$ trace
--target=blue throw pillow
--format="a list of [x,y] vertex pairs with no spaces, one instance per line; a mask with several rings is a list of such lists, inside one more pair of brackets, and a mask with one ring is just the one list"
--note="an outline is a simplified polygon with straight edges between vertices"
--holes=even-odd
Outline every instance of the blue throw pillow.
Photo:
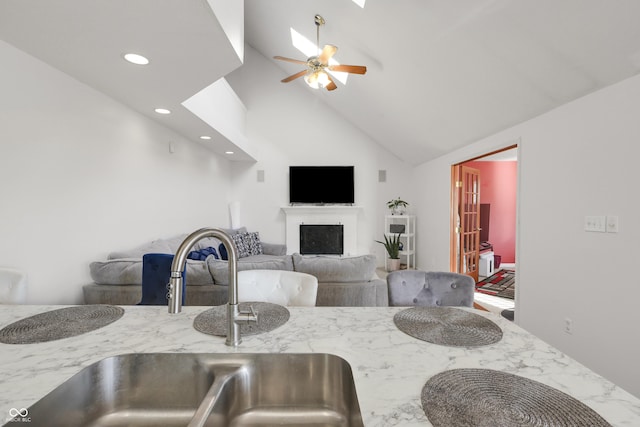
[[224,260],[228,260],[228,254],[225,246],[221,243],[219,246],[220,259]]
[[211,247],[208,247],[203,249],[195,251],[191,251],[188,255],[188,259],[203,261],[208,257],[208,256],[213,255],[215,259],[219,259],[218,255],[215,248]]
[[[142,298],[138,305],[168,305],[167,292],[167,285],[170,280],[171,270],[174,254],[164,254],[150,253],[143,255],[142,280]],[[186,280],[184,280],[186,273],[186,266],[182,273],[183,280],[182,283],[182,305],[185,301],[186,289]]]

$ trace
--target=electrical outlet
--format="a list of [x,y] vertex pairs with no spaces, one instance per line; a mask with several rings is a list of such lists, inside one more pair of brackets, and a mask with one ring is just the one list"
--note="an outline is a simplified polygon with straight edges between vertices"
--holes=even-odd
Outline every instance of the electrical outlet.
[[618,220],[618,216],[607,216],[606,219],[606,231],[610,233],[617,233],[619,230]]
[[564,332],[567,334],[572,334],[573,330],[573,323],[572,319],[568,318],[565,318],[565,323]]

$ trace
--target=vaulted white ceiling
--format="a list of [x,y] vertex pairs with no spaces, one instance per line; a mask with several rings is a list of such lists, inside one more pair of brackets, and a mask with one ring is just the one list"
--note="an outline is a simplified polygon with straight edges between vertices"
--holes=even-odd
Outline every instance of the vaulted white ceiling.
[[[334,92],[314,93],[374,139],[409,163],[421,163],[541,114],[567,102],[634,75],[640,71],[640,1],[564,0],[432,0],[367,0],[364,9],[349,0],[302,1],[298,0],[245,0],[245,41],[267,57],[278,55],[296,58],[304,57],[291,45],[290,26],[311,40],[316,39],[315,14],[321,14],[327,22],[320,30],[320,44],[336,44],[339,48],[336,57],[340,63],[366,65],[368,69],[366,76],[351,76],[346,86],[340,85]],[[301,69],[297,65],[273,60],[282,70],[283,78]],[[300,79],[288,84],[304,84]]]
[[[334,92],[307,90],[406,162],[417,164],[441,155],[640,72],[640,1],[636,0],[430,0],[367,0],[364,8],[349,0],[245,0],[244,40],[267,58],[277,55],[307,59],[291,45],[291,27],[312,41],[316,39],[315,13],[327,20],[320,33],[320,44],[336,44],[339,48],[335,58],[344,64],[367,65],[366,76],[350,76],[346,86],[340,83]],[[1,0],[0,5],[0,38],[195,140],[206,131],[208,125],[182,108],[171,119],[155,116],[148,108],[169,102],[175,106],[242,64],[218,15],[211,12],[209,5],[228,9],[241,0]],[[131,48],[151,52],[153,77],[134,71],[114,58]],[[300,70],[298,65],[272,60],[281,69],[283,78]],[[224,137],[215,149],[226,150]],[[302,78],[287,85],[304,85]]]

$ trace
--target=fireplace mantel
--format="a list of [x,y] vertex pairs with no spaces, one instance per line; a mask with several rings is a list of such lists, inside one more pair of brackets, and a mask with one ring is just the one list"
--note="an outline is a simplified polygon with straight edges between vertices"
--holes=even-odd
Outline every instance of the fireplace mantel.
[[338,214],[354,212],[357,213],[363,208],[359,206],[339,205],[295,205],[291,206],[281,207],[286,214],[309,214],[313,215],[318,214]]
[[298,253],[300,249],[300,224],[342,224],[344,227],[344,256],[352,256],[357,254],[357,239],[358,217],[363,208],[359,206],[335,205],[296,205],[292,206],[281,207],[286,216],[286,237],[287,253]]

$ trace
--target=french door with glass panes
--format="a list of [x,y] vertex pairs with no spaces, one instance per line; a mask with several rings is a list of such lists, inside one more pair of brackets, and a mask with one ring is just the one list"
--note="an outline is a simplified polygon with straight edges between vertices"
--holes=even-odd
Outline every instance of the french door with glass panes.
[[461,165],[457,165],[454,175],[454,190],[452,196],[452,210],[456,212],[457,225],[455,229],[455,242],[451,241],[456,251],[454,271],[471,276],[476,282],[478,281],[480,218],[479,212],[480,206],[480,170]]

